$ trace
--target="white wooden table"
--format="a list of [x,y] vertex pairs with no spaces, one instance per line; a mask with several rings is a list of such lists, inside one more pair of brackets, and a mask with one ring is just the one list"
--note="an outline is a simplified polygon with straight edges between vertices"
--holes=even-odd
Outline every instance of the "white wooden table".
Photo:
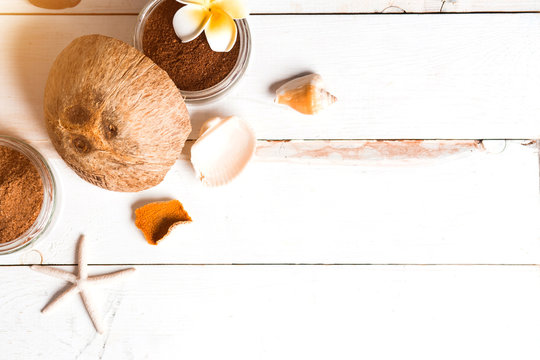
[[[83,0],[78,7],[64,11],[48,11],[34,7],[25,0],[0,0],[0,132],[26,139],[47,156],[59,177],[62,200],[59,216],[51,233],[31,250],[0,258],[0,359],[434,359],[539,359],[540,351],[540,239],[540,210],[538,141],[540,134],[540,15],[540,0],[252,0],[250,24],[254,40],[253,58],[243,82],[227,100],[205,107],[190,107],[195,135],[208,116],[237,114],[250,122],[259,136],[257,156],[240,178],[228,187],[207,189],[196,181],[186,153],[159,187],[137,194],[110,193],[86,183],[69,170],[52,149],[44,129],[42,107],[43,88],[50,65],[59,51],[77,36],[98,32],[130,42],[136,15],[146,0]],[[89,238],[91,274],[133,264],[139,269],[134,279],[103,289],[101,303],[107,329],[104,336],[97,335],[77,298],[52,314],[43,315],[38,311],[65,284],[30,271],[27,265],[37,263],[73,268],[76,240],[82,232]],[[306,71],[321,72],[340,102],[318,117],[306,117],[272,104],[271,87],[278,81]],[[133,208],[147,200],[179,198],[195,221],[192,225],[178,229],[158,247],[149,247],[132,221]]]

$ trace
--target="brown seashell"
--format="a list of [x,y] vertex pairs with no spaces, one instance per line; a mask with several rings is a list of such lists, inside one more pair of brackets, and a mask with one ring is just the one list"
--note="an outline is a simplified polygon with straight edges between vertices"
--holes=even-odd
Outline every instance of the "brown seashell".
[[179,156],[191,129],[189,115],[179,90],[166,73],[148,58],[134,48],[121,41],[101,35],[90,35],[78,38],[62,51],[51,68],[45,91],[44,108],[47,129],[52,142],[59,154],[78,175],[93,184],[109,190],[131,192],[144,190],[159,184]]
[[310,74],[290,81],[281,86],[276,92],[276,97],[275,102],[281,104],[287,105],[301,113],[309,115],[317,114],[322,110],[335,103],[337,98],[324,89],[323,81],[320,75],[316,74]]

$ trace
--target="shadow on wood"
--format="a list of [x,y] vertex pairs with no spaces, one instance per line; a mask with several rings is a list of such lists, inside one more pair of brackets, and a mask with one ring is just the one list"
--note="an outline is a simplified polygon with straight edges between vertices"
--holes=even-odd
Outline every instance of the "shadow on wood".
[[[24,97],[26,105],[30,111],[30,118],[28,121],[39,135],[40,138],[48,138],[44,120],[43,109],[43,98],[45,85],[47,78],[49,69],[55,57],[50,55],[50,51],[57,51],[47,46],[45,41],[39,35],[38,28],[42,28],[41,18],[29,17],[22,20],[18,26],[14,28],[11,36],[12,42],[11,48],[13,52],[11,58],[17,89],[12,89]],[[25,134],[19,134],[21,137],[26,138]],[[59,28],[58,31],[64,31],[64,29]]]
[[200,110],[194,110],[193,108],[189,108],[190,118],[192,126],[192,131],[188,138],[189,139],[197,139],[200,134],[200,130],[203,124],[210,119],[217,117],[227,117],[233,114],[229,114],[219,111],[219,101],[215,107],[214,106]]
[[270,93],[275,96],[276,91],[283,85],[288,82],[294,79],[315,73],[314,71],[304,71],[295,75],[275,82],[270,85],[268,89],[269,93]]

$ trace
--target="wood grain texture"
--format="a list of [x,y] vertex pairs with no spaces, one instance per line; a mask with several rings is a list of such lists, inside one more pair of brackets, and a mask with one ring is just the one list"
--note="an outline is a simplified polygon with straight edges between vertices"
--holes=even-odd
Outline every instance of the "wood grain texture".
[[[57,157],[44,130],[42,104],[44,83],[55,56],[76,36],[99,32],[129,42],[136,16],[0,15],[0,69],[0,132],[27,139],[48,157],[59,182],[59,208],[52,229],[34,248],[0,258],[0,346],[2,359],[272,359],[539,359],[540,270],[537,266],[261,265],[265,263],[539,264],[540,260],[539,142],[524,140],[476,141],[485,138],[540,138],[539,110],[540,46],[538,14],[484,15],[373,16],[369,15],[252,16],[250,20],[254,42],[253,60],[242,84],[224,102],[202,107],[190,107],[195,135],[209,116],[239,114],[259,132],[257,156],[235,183],[213,190],[198,183],[188,160],[191,143],[160,186],[138,194],[111,193],[82,181]],[[25,264],[73,264],[77,239],[82,232],[88,236],[90,264],[141,264],[133,279],[109,286],[95,293],[107,329],[104,337],[96,334],[78,298],[46,316],[38,312],[65,283],[33,272]],[[251,1],[253,13],[315,13],[539,11],[537,0],[417,0]],[[320,72],[341,101],[319,117],[305,117],[272,104],[272,91],[281,80],[308,71]],[[160,246],[150,247],[134,224],[134,209],[152,200],[181,199],[195,223],[177,228]],[[136,14],[147,0],[83,0],[79,6],[61,13],[88,14]],[[0,0],[0,13],[60,13],[32,7],[26,0]],[[471,139],[443,141],[376,141],[347,139],[404,139]],[[113,271],[116,266],[90,266],[90,275]],[[222,265],[159,265],[166,264],[226,264]]]
[[[54,151],[44,129],[42,105],[44,83],[54,58],[74,37],[97,32],[130,42],[136,14],[147,0],[83,0],[76,8],[60,11],[38,9],[25,0],[0,0],[0,13],[41,15],[0,15],[0,80],[0,132],[28,140],[48,157],[56,173],[60,191],[57,217],[49,233],[33,248],[0,259],[0,346],[2,359],[270,359],[539,359],[540,270],[537,266],[263,265],[272,263],[455,264],[540,264],[539,141],[474,140],[488,138],[530,139],[539,137],[540,24],[538,14],[427,15],[387,16],[369,15],[251,16],[254,45],[252,62],[243,82],[224,102],[190,109],[196,135],[204,121],[214,115],[241,115],[257,130],[259,139],[256,158],[234,183],[214,190],[198,184],[188,159],[191,141],[161,186],[138,194],[111,193],[86,183],[69,170]],[[38,312],[66,283],[35,273],[22,264],[73,264],[77,239],[82,232],[88,236],[90,264],[140,264],[133,279],[109,286],[95,293],[107,329],[104,337],[96,334],[78,298],[46,316]],[[538,0],[333,0],[251,0],[253,13],[354,13],[539,11]],[[307,71],[320,71],[341,101],[319,117],[305,117],[272,104],[272,92],[280,81]],[[181,199],[195,223],[177,228],[160,246],[150,247],[134,224],[134,209],[152,200]],[[90,266],[90,275],[115,271],[114,266]],[[466,139],[378,141],[353,139],[405,139]],[[48,13],[70,13],[79,15],[42,16]],[[222,263],[223,265],[164,265]],[[125,14],[120,16],[80,14]]]
[[[360,359],[495,359],[537,359],[540,355],[538,346],[540,314],[540,269],[532,266],[479,266],[473,267],[421,266],[139,266],[135,275],[124,283],[113,284],[94,293],[107,329],[102,337],[96,334],[78,298],[66,303],[54,313],[43,315],[38,311],[61,286],[63,282],[32,272],[27,267],[1,268],[0,275],[1,289],[0,325],[2,356],[7,359],[32,359],[44,356],[53,359],[164,359],[168,358],[205,359]],[[110,267],[89,267],[90,274],[111,271]]]
[[[193,134],[198,134],[201,124],[211,116],[236,114],[251,122],[260,139],[433,139],[540,138],[540,123],[537,119],[540,107],[537,97],[540,86],[540,36],[532,36],[540,31],[539,14],[493,15],[456,15],[449,17],[422,15],[399,17],[370,15],[354,16],[252,16],[250,23],[255,41],[251,63],[243,81],[229,97],[215,104],[190,108],[194,130]],[[90,33],[99,33],[130,41],[135,19],[131,16],[3,16],[0,22],[0,32],[13,35],[0,38],[0,46],[6,50],[0,53],[0,76],[3,82],[0,91],[0,132],[16,135],[34,141],[46,141],[41,107],[44,87],[49,69],[56,55],[77,36]],[[326,80],[329,89],[338,96],[338,103],[319,116],[309,117],[273,103],[273,89],[283,80],[307,71],[320,72]],[[326,28],[324,37],[312,36]]]
[[[540,3],[536,0],[493,0],[489,1],[481,0],[367,0],[360,1],[342,0],[274,0],[270,1],[260,0],[250,0],[250,8],[252,13],[401,13],[405,12],[409,13],[468,12],[501,12],[534,11],[540,10]],[[83,0],[79,5],[71,9],[62,10],[63,13],[138,13],[148,0]],[[0,0],[0,13],[58,13],[58,10],[48,10],[33,6],[28,0]]]
[[[540,262],[540,207],[538,155],[535,144],[524,145],[519,141],[509,142],[495,151],[483,150],[484,146],[456,145],[455,153],[440,152],[432,141],[423,145],[440,156],[416,154],[405,156],[397,145],[394,155],[387,151],[392,145],[374,141],[367,152],[365,141],[333,143],[309,141],[304,147],[300,142],[280,142],[260,143],[258,155],[241,176],[228,186],[209,189],[199,183],[189,162],[184,160],[178,162],[161,185],[148,191],[132,194],[112,193],[82,181],[57,158],[51,161],[59,176],[62,201],[58,219],[51,233],[32,250],[0,258],[0,264],[40,263],[51,264],[72,264],[75,242],[80,234],[86,234],[90,243],[101,251],[95,261],[101,264],[164,263],[204,264],[211,263],[412,263],[424,264],[445,263],[527,264]],[[158,246],[149,246],[133,221],[134,209],[154,200],[179,199],[193,219],[193,224],[178,227]],[[286,148],[294,147],[301,156],[296,156]]]

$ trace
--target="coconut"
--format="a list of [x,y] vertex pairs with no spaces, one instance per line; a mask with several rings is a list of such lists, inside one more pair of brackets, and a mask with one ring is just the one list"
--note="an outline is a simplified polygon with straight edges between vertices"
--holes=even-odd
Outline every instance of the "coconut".
[[191,129],[189,116],[181,93],[167,74],[151,60],[134,48],[119,40],[99,35],[91,35],[78,38],[62,51],[51,68],[45,91],[44,108],[47,130],[54,146],[66,163],[84,180],[108,190],[128,192],[140,191],[158,185],[179,156]]

